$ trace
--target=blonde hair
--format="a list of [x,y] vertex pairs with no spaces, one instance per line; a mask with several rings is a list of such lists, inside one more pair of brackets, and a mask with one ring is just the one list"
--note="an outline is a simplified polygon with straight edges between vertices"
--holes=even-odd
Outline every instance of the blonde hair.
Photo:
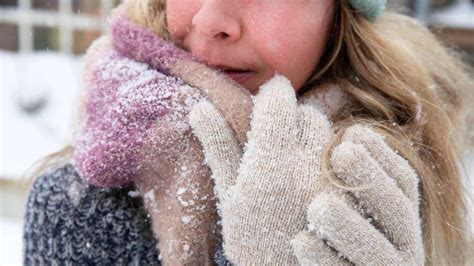
[[[356,123],[368,124],[386,136],[385,140],[405,158],[410,162],[421,178],[420,191],[421,195],[420,210],[423,221],[424,241],[428,264],[461,265],[466,262],[468,241],[470,234],[467,225],[466,193],[463,189],[460,171],[456,165],[461,161],[457,154],[462,143],[454,141],[464,139],[464,96],[474,85],[467,66],[462,63],[457,52],[447,48],[427,29],[415,20],[407,16],[390,12],[386,12],[374,23],[368,21],[352,10],[346,1],[337,1],[332,36],[327,44],[327,49],[313,75],[304,88],[308,88],[328,82],[336,83],[358,103],[351,116],[337,122],[338,136],[328,148],[324,158],[325,172],[330,173],[329,161],[331,148],[338,143],[345,129]],[[165,0],[144,0],[140,1],[126,1],[128,12],[134,22],[153,31],[159,36],[168,39],[169,35],[166,26]]]
[[338,136],[328,148],[324,159],[325,171],[330,177],[329,159],[332,148],[338,143],[345,129],[356,123],[368,124],[384,135],[387,143],[410,162],[421,178],[420,191],[421,197],[420,208],[423,224],[425,250],[428,264],[455,265],[463,265],[467,259],[466,249],[469,244],[470,232],[467,222],[468,216],[466,197],[467,193],[464,188],[460,171],[458,167],[461,142],[456,140],[465,140],[464,132],[466,107],[464,98],[474,86],[472,79],[469,74],[468,66],[462,63],[457,53],[444,47],[429,30],[412,18],[387,11],[376,23],[371,23],[354,13],[345,1],[339,1],[335,24],[339,29],[335,31],[333,49],[338,49],[337,56],[326,63],[326,67],[318,67],[325,72],[319,72],[315,75],[318,82],[335,82],[359,104],[360,108],[354,109],[350,117],[337,122]]

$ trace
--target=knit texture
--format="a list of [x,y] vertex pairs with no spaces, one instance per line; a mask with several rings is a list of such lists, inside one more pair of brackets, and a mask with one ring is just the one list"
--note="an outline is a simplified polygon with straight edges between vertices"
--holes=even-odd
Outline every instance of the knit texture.
[[357,10],[366,18],[371,21],[375,21],[380,15],[384,10],[386,5],[387,0],[349,0],[349,3]]
[[188,84],[202,91],[207,98],[214,103],[224,116],[242,144],[246,139],[246,133],[249,129],[249,122],[248,118],[251,112],[251,106],[250,93],[238,83],[228,77],[219,70],[208,67],[207,65],[193,57],[190,53],[159,37],[148,29],[142,28],[133,23],[128,17],[123,9],[127,5],[121,5],[115,10],[113,15],[110,20],[110,26],[112,30],[111,38],[114,49],[132,60],[146,64],[155,69],[167,75],[178,77]]
[[419,207],[418,177],[406,160],[401,157],[385,143],[382,136],[365,126],[355,125],[347,129],[342,138],[342,142],[334,149],[331,159],[331,166],[340,184],[353,190],[326,187],[327,189],[315,197],[309,205],[307,214],[308,230],[299,233],[292,242],[297,258],[302,265],[320,264],[339,265],[424,265],[425,257],[422,239],[422,228]]
[[419,178],[409,163],[386,144],[382,136],[366,126],[354,125],[347,129],[342,138],[342,142],[334,149],[331,159],[331,165],[340,185],[354,189],[352,190],[344,189],[334,186],[328,186],[326,190],[316,196],[308,206],[307,215],[308,229],[299,233],[291,242],[300,265],[424,265],[425,259],[422,231],[422,223],[419,211],[419,193],[418,188]]
[[[346,131],[339,146],[335,148],[331,160],[331,164],[335,173],[343,185],[350,187],[359,187],[363,188],[353,194],[370,219],[364,220],[355,211],[347,211],[338,215],[338,210],[346,208],[338,196],[339,202],[334,197],[325,201],[315,200],[309,208],[308,213],[309,219],[313,219],[319,226],[320,237],[329,240],[337,250],[357,264],[365,264],[370,263],[382,265],[424,265],[425,257],[423,245],[422,226],[419,210],[419,177],[407,161],[385,143],[382,135],[376,133],[366,126],[354,125]],[[324,202],[330,202],[326,207]]]
[[[159,251],[156,247],[158,241],[153,236],[149,217],[141,199],[133,187],[119,188],[102,188],[84,184],[72,165],[66,165],[36,178],[29,194],[24,219],[24,265],[161,265]],[[220,248],[215,255],[215,261],[217,265],[229,265]]]
[[85,185],[74,170],[73,165],[67,165],[37,178],[32,186],[28,199],[26,208],[24,230],[24,265],[121,265],[129,264],[138,265],[160,265],[159,252],[156,248],[157,242],[152,233],[149,219],[140,198],[133,197],[133,188],[107,189]]
[[418,177],[407,161],[400,156],[385,143],[383,137],[367,127],[355,125],[347,129],[342,138],[342,142],[334,149],[330,163],[340,185],[357,189],[348,190],[329,182],[320,172],[321,152],[332,136],[331,123],[317,102],[297,103],[293,89],[288,80],[280,76],[276,76],[264,85],[254,100],[251,128],[244,151],[240,150],[237,141],[225,121],[209,101],[201,103],[194,108],[190,117],[192,127],[204,147],[207,162],[211,169],[220,203],[219,207],[223,227],[224,251],[229,260],[236,264],[319,265],[423,265],[425,258],[419,209]]
[[234,263],[241,265],[293,265],[298,263],[289,241],[298,233],[305,228],[306,207],[310,200],[328,184],[320,175],[320,157],[325,144],[332,135],[331,125],[325,114],[309,104],[297,106],[296,96],[289,80],[282,76],[276,76],[261,87],[260,91],[254,99],[254,110],[247,144],[244,153],[240,150],[237,139],[233,135],[225,121],[210,103],[201,103],[191,113],[190,120],[195,133],[201,141],[205,150],[207,163],[211,167],[220,204],[219,208],[222,219],[225,255]]

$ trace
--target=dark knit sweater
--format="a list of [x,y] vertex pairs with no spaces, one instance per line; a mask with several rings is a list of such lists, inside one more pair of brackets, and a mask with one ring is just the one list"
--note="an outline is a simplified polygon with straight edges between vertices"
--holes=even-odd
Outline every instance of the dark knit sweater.
[[[101,188],[83,184],[72,165],[67,165],[38,177],[31,188],[26,207],[24,231],[24,265],[31,265],[160,265],[159,252],[156,247],[158,241],[154,238],[149,217],[143,206],[141,198],[136,196],[133,187],[119,188]],[[215,259],[216,265],[228,265],[221,251],[217,251]]]

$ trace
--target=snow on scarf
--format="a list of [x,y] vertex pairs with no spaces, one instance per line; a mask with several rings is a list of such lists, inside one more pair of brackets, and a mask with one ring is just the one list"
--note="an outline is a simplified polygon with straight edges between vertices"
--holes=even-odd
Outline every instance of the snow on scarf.
[[191,54],[158,37],[154,33],[135,24],[129,19],[124,11],[119,9],[110,17],[111,35],[102,37],[95,42],[88,50],[84,69],[84,81],[85,89],[82,94],[79,115],[79,126],[74,143],[75,148],[74,163],[80,175],[89,183],[101,186],[120,186],[134,181],[150,164],[146,161],[160,151],[158,145],[167,145],[172,148],[180,145],[174,139],[164,140],[160,139],[164,130],[174,130],[176,135],[190,131],[187,121],[187,115],[195,104],[204,97],[212,101],[223,114],[237,135],[241,143],[245,143],[245,134],[248,130],[251,105],[250,94],[237,83],[195,59]]

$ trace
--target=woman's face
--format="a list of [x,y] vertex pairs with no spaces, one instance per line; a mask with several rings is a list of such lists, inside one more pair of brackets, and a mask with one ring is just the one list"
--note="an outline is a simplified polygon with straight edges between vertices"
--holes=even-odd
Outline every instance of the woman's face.
[[284,75],[289,79],[296,90],[300,89],[309,78],[317,64],[323,52],[333,20],[334,0],[166,0],[167,22],[172,41],[181,46],[210,65],[221,70],[248,89],[253,93],[257,92],[259,87],[276,73]]

